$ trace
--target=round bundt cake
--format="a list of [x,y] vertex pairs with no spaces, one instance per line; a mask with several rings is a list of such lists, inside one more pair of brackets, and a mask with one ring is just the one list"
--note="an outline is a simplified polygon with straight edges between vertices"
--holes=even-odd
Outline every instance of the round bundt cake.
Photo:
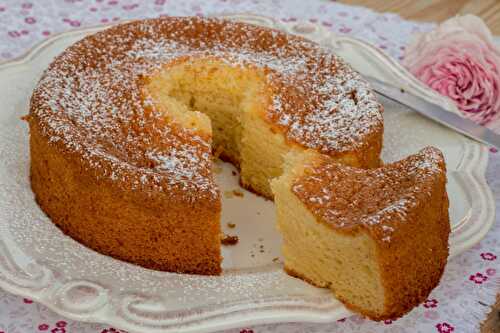
[[241,184],[268,198],[274,197],[268,181],[282,174],[284,155],[291,149],[325,154],[342,163],[363,168],[378,167],[383,135],[382,108],[364,80],[341,59],[313,42],[275,30],[213,18],[169,17],[121,24],[87,37],[71,46],[56,58],[42,76],[32,96],[29,115],[31,158],[31,184],[40,208],[68,235],[99,252],[149,268],[175,272],[206,274],[220,274],[220,198],[212,169],[213,150],[217,150],[241,170]]

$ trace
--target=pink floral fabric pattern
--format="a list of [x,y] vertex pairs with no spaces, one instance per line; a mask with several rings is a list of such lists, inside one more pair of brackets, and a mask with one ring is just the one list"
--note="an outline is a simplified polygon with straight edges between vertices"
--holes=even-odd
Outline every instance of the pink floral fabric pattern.
[[[0,62],[9,60],[20,55],[38,42],[56,33],[78,28],[132,19],[151,17],[162,15],[203,15],[226,14],[240,12],[257,13],[288,21],[305,20],[322,25],[340,34],[347,34],[368,40],[385,50],[397,59],[402,56],[405,44],[413,33],[427,31],[432,28],[432,24],[420,24],[404,21],[396,15],[385,14],[381,15],[363,7],[353,7],[337,4],[332,1],[316,1],[306,4],[302,1],[229,0],[213,0],[207,1],[193,0],[183,1],[149,0],[142,1],[126,0],[19,0],[0,0]],[[398,24],[397,35],[391,27]]]
[[[262,14],[286,21],[304,20],[320,24],[336,33],[350,35],[367,41],[379,47],[396,59],[402,60],[406,45],[413,34],[430,31],[434,24],[409,22],[393,14],[379,14],[363,7],[352,7],[325,0],[308,1],[296,0],[187,0],[183,1],[163,0],[20,0],[0,0],[0,62],[11,60],[21,55],[37,43],[59,32],[129,19],[152,17],[163,15],[209,15],[241,12]],[[231,330],[224,333],[318,333],[381,332],[393,333],[402,332],[440,333],[463,332],[478,332],[480,322],[484,319],[500,288],[500,226],[497,219],[497,223],[483,241],[461,255],[450,260],[440,284],[423,304],[401,319],[376,323],[357,316],[342,319],[331,325],[309,324],[288,324],[262,325]],[[0,291],[0,333],[123,333],[126,332],[106,325],[78,322],[63,318],[40,304]],[[491,148],[488,180],[493,190],[498,209],[500,205],[500,153]]]

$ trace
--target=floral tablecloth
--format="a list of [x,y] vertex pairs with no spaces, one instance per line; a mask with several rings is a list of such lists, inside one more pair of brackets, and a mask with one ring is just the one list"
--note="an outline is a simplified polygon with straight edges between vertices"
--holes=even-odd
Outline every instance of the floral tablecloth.
[[[373,43],[397,59],[401,58],[412,33],[431,30],[434,25],[406,21],[393,14],[379,14],[365,8],[345,6],[331,1],[273,0],[187,0],[183,1],[165,0],[56,0],[36,1],[0,0],[0,62],[7,61],[22,54],[35,44],[57,32],[132,18],[154,17],[161,15],[207,15],[221,13],[251,12],[274,17],[285,21],[306,20],[320,24],[337,33],[351,35]],[[276,332],[290,333],[319,332],[437,332],[441,333],[462,332],[478,332],[480,323],[484,319],[500,289],[500,225],[497,217],[497,223],[483,241],[470,250],[451,260],[439,287],[435,289],[426,302],[399,320],[377,323],[355,316],[341,320],[332,325],[294,324],[267,325],[237,329],[229,332],[253,333]],[[0,333],[29,333],[33,332],[72,333],[101,333],[122,332],[117,329],[97,324],[80,323],[65,319],[31,300],[18,297],[0,291]],[[493,189],[498,211],[500,204],[500,155],[492,148],[488,170],[488,180]]]

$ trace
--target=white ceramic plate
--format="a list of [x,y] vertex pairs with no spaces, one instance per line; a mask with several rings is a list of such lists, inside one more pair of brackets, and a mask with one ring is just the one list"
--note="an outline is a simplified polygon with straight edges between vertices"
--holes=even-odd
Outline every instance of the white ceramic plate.
[[[216,277],[182,275],[148,270],[107,257],[88,249],[62,234],[39,209],[34,200],[29,183],[28,132],[20,117],[27,113],[30,94],[41,73],[56,55],[72,43],[104,27],[60,34],[42,43],[21,59],[0,66],[0,287],[44,304],[64,316],[77,320],[106,323],[133,332],[207,332],[248,325],[291,321],[314,322],[331,322],[351,314],[327,290],[315,288],[283,273],[280,258],[280,237],[274,227],[274,205],[244,190],[244,197],[223,198],[222,226],[229,233],[237,234],[240,238],[239,245],[224,248],[223,276]],[[450,242],[452,256],[460,253],[479,241],[494,222],[494,202],[484,177],[487,160],[487,149],[479,144],[422,118],[414,113],[383,99],[385,108],[386,131],[383,157],[386,161],[398,159],[428,145],[434,145],[443,150],[448,168],[451,222],[453,229]],[[360,71],[400,85],[411,92],[443,106],[452,112],[457,112],[450,102],[417,82],[401,67],[378,50],[360,41],[333,35],[312,24],[282,24],[259,16],[233,15],[234,19],[265,25],[304,35],[334,49]],[[223,171],[218,177],[222,191],[239,188],[236,177],[231,174],[232,166],[221,163]],[[227,222],[235,223],[237,228],[227,229]]]

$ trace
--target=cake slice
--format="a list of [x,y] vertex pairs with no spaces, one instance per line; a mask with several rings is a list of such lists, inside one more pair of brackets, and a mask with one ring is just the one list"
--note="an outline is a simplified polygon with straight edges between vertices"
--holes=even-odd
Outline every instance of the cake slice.
[[351,309],[374,320],[393,319],[402,316],[427,298],[432,289],[439,283],[448,257],[448,239],[450,231],[445,164],[441,152],[435,148],[429,147],[400,161],[374,169],[359,169],[335,163],[327,157],[317,154],[291,153],[287,155],[284,175],[273,181],[272,185],[277,209],[278,227],[283,237],[283,252],[286,272],[319,287],[330,288],[338,299]]

